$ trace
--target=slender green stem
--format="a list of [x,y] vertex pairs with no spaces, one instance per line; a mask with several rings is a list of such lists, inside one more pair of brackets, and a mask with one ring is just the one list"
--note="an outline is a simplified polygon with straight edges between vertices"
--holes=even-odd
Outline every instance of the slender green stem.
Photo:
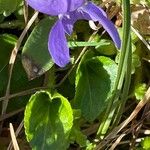
[[130,1],[128,0],[123,0],[123,5],[122,3],[123,9],[123,37],[121,51],[120,55],[120,59],[118,69],[118,73],[115,86],[115,90],[118,86],[118,84],[119,86],[120,84],[119,89],[123,86],[121,84],[122,80],[120,79],[121,75],[123,79],[123,75],[121,74],[125,74],[126,70],[124,69],[126,69],[126,65],[125,58],[126,53],[128,53],[128,48],[129,48],[128,46],[130,42],[129,43],[130,39],[130,29],[131,31],[130,27],[131,23],[130,13],[131,15],[130,10]]
[[127,62],[126,69],[125,80],[123,88],[121,95],[121,102],[119,108],[117,109],[117,113],[115,114],[117,114],[113,120],[114,120],[113,127],[115,127],[118,123],[120,120],[121,116],[123,112],[123,109],[125,105],[126,101],[128,97],[129,88],[130,86],[131,77],[131,73],[132,69],[131,71],[132,58],[131,43],[131,41],[129,45],[128,44],[129,48],[127,48],[128,51],[126,61]]
[[[125,0],[122,4],[123,8],[123,37],[121,50],[118,68],[118,72],[117,77],[114,88],[114,93],[111,99],[110,98],[110,103],[109,103],[105,114],[101,125],[100,126],[98,131],[97,134],[100,138],[100,135],[106,133],[113,119],[115,118],[115,121],[114,119],[113,124],[117,124],[115,123],[118,122],[118,118],[121,116],[123,107],[127,98],[129,88],[130,84],[131,72],[131,62],[132,56],[131,47],[130,28],[130,2],[129,0]],[[120,96],[121,98],[121,100],[119,104],[118,104]],[[116,112],[117,112],[117,114],[113,114]],[[117,102],[118,105],[116,105]],[[109,117],[112,116],[111,118]],[[118,108],[119,106],[119,110]]]

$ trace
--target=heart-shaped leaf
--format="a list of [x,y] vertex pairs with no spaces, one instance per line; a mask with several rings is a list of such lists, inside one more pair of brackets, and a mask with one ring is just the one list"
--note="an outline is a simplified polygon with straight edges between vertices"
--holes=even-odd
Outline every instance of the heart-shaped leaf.
[[24,121],[26,135],[27,139],[30,143],[33,149],[38,150],[66,150],[68,146],[68,140],[73,123],[73,114],[72,109],[68,100],[59,94],[54,94],[54,96],[51,96],[50,92],[40,91],[35,94],[31,97],[29,102],[26,107]]

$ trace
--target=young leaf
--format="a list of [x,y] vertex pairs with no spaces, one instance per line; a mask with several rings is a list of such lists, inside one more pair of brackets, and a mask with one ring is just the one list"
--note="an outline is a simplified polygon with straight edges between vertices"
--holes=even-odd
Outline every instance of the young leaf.
[[27,138],[27,139],[30,143],[33,149],[38,150],[65,150],[68,146],[68,140],[73,123],[73,113],[70,104],[67,100],[67,99],[62,96],[56,93],[53,97],[49,92],[44,91],[40,91],[35,94],[31,97],[29,102],[26,107],[24,121],[25,130]]
[[146,92],[147,88],[145,83],[137,83],[139,84],[135,85],[135,88],[134,93],[137,100],[142,100]]
[[150,136],[145,137],[144,139],[141,143],[142,146],[144,150],[149,150],[150,148]]
[[95,57],[88,59],[83,60],[79,66],[76,76],[76,93],[74,103],[75,107],[81,109],[82,114],[88,121],[92,121],[98,117],[103,110],[104,112],[105,107],[108,102],[108,98],[110,97],[116,77],[117,71],[117,66],[114,61],[106,57],[100,56],[96,57]]

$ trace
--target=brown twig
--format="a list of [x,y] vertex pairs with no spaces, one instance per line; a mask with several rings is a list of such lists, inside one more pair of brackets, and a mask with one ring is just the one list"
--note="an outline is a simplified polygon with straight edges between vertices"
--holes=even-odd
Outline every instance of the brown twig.
[[[48,89],[48,87],[37,87],[35,88],[23,91],[9,95],[9,99],[11,99],[15,97],[28,95],[33,93],[39,90],[46,89]],[[4,96],[5,97],[1,97],[0,100],[1,101],[5,100],[6,97]]]
[[25,108],[21,108],[19,109],[14,111],[7,114],[5,114],[1,116],[0,117],[0,121],[2,121],[15,115],[23,111],[24,109]]

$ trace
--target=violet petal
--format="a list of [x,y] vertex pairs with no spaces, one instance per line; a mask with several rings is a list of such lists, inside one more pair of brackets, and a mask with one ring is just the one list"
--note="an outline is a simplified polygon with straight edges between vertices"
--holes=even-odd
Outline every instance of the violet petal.
[[[96,21],[98,21],[109,34],[118,48],[122,47],[121,46],[121,41],[118,33],[117,30],[112,22],[107,18],[105,17],[107,16],[104,16],[101,9],[91,2],[90,2],[86,5],[85,5],[81,8],[83,12],[89,15],[91,19],[91,20]],[[89,18],[84,18],[87,19]]]
[[67,6],[68,8],[67,0],[61,0],[61,3],[60,0],[26,0],[29,6],[30,6],[36,10],[45,14],[52,15],[54,16],[59,14],[62,13],[67,12]]
[[69,53],[69,49],[67,45],[67,41],[65,35],[64,29],[62,23],[61,19],[60,21],[59,19],[52,28],[50,34],[49,33],[48,48],[50,53],[53,60],[58,66],[63,67],[68,63],[69,63],[70,59]]
[[43,13],[54,16],[61,14],[67,13],[68,12],[73,11],[81,6],[85,3],[85,0],[26,0],[29,6],[30,6],[36,10]]
[[89,15],[88,14],[81,11],[76,10],[71,12],[70,12],[65,15],[62,17],[62,21],[65,31],[68,35],[72,35],[71,34],[73,30],[74,23],[78,20],[85,20],[83,19],[88,20],[90,20],[91,19]]
[[83,5],[86,1],[87,0],[67,0],[68,4],[68,8],[67,12],[70,12],[75,10]]

